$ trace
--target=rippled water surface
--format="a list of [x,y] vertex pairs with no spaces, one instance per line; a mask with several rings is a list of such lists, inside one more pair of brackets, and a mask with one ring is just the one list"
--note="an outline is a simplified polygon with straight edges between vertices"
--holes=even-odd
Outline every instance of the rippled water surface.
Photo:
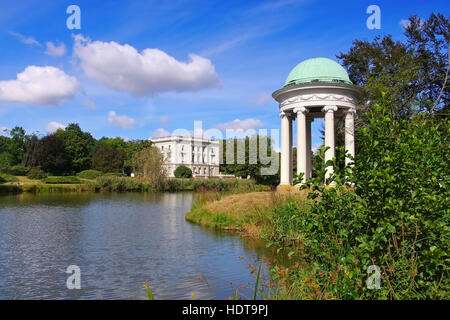
[[[228,233],[215,232],[186,222],[184,216],[191,206],[194,195],[190,193],[167,193],[161,194],[93,194],[0,196],[0,299],[146,299],[145,280],[149,280],[157,299],[190,299],[192,291],[197,299],[222,299],[232,296],[234,291],[229,283],[243,285],[254,282],[247,267],[247,262],[256,263],[263,254],[267,254],[264,244],[258,241],[250,241]],[[78,265],[81,270],[81,290],[67,290],[66,283],[68,276],[65,272],[68,265]],[[240,290],[251,297],[251,291]],[[239,255],[245,258],[241,262]]]

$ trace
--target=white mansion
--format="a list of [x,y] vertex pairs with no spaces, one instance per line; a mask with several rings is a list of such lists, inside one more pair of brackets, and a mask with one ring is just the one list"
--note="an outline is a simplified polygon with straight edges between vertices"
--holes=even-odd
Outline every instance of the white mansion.
[[166,137],[152,138],[150,139],[164,156],[167,176],[172,177],[174,176],[174,171],[178,166],[183,165],[191,169],[194,177],[211,177],[219,175],[219,141],[186,136],[170,136]]

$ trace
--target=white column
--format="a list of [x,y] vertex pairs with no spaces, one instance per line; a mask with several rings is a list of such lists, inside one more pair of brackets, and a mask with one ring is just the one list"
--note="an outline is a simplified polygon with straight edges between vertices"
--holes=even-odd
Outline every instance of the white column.
[[297,174],[304,173],[303,180],[302,178],[302,183],[306,183],[307,167],[307,128],[306,113],[309,111],[304,107],[299,107],[294,109],[297,115]]
[[[325,162],[332,160],[335,156],[335,140],[334,117],[334,112],[338,110],[337,106],[325,106],[322,110],[325,114],[325,147],[330,147],[325,153]],[[332,166],[328,166],[325,176],[325,181],[332,175],[334,171]]]
[[280,180],[280,185],[290,185],[289,180],[289,121],[287,115],[283,112],[280,113],[281,121],[281,157]]
[[307,179],[312,177],[312,173],[311,154],[311,123],[313,119],[311,117],[307,117],[306,120],[306,173],[305,175]]
[[[345,115],[345,151],[354,158],[355,154],[354,128],[354,115],[356,112],[355,108],[352,108],[348,109]],[[351,161],[352,163],[351,159],[345,158],[345,163],[346,167]]]
[[292,149],[293,141],[293,118],[290,114],[288,117],[289,121],[289,184],[292,185],[293,181],[293,147]]

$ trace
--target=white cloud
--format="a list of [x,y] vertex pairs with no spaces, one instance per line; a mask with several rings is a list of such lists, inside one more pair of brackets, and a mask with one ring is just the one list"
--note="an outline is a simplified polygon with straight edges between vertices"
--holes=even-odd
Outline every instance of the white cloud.
[[68,75],[63,71],[55,67],[49,66],[40,67],[31,65],[27,67],[22,73],[17,73],[17,80],[12,80],[0,81],[0,100],[36,104],[59,105],[64,100],[73,98],[80,86],[76,78]]
[[170,132],[162,128],[159,128],[157,129],[151,133],[151,137],[153,138],[164,137],[171,136]]
[[46,42],[46,49],[45,54],[52,56],[57,56],[57,57],[65,55],[66,51],[66,47],[64,43],[60,43],[59,45],[53,44],[55,43],[48,41],[50,42]]
[[210,60],[194,54],[189,54],[190,62],[181,62],[158,49],[145,49],[140,53],[133,47],[127,44],[123,45],[113,42],[92,41],[77,34],[74,38],[74,56],[80,59],[81,67],[87,76],[103,83],[111,88],[131,93],[136,96],[152,95],[157,93],[169,91],[187,91],[219,86],[220,82],[214,67]]
[[45,129],[48,134],[51,134],[55,132],[59,129],[63,129],[64,130],[66,126],[60,123],[53,121],[51,122],[50,122],[46,125]]
[[123,129],[133,129],[135,124],[135,119],[128,117],[124,115],[122,116],[118,116],[115,111],[110,111],[108,114],[108,122]]
[[236,119],[230,122],[225,123],[216,125],[216,128],[223,130],[230,129],[238,130],[240,129],[246,131],[250,129],[254,129],[259,128],[263,126],[263,124],[259,119],[247,118],[249,119],[239,120],[241,119]]
[[32,37],[28,37],[21,34],[17,32],[14,32],[10,31],[9,33],[23,43],[29,45],[33,45],[42,46],[39,42]]

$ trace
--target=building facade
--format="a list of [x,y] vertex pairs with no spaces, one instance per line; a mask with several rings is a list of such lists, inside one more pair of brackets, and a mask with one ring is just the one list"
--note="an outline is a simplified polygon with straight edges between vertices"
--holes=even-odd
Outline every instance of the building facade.
[[164,156],[166,173],[168,177],[174,177],[174,170],[181,165],[183,165],[191,169],[194,177],[215,177],[219,176],[219,158],[220,154],[219,141],[186,136],[170,136],[150,139],[161,152]]

